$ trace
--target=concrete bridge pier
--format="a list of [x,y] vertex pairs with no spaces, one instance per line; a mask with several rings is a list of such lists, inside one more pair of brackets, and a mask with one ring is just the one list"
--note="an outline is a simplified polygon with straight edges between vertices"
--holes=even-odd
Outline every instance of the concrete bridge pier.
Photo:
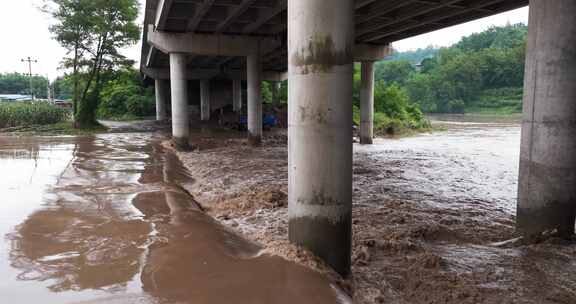
[[188,142],[190,133],[189,126],[188,103],[188,82],[186,72],[187,56],[183,53],[170,53],[170,73],[171,87],[172,109],[172,129],[173,141],[176,146],[181,149],[186,149],[190,146]]
[[248,129],[248,140],[250,145],[254,146],[258,146],[261,144],[262,136],[262,109],[261,86],[261,79],[262,75],[261,66],[261,59],[259,54],[254,54],[247,56],[247,71],[248,93],[248,105],[247,109]]
[[160,79],[155,79],[155,86],[156,108],[156,121],[165,121],[167,118],[166,108],[168,104],[169,94],[169,87],[170,85],[168,81]]
[[241,80],[235,80],[237,79],[233,80],[233,87],[232,91],[233,97],[233,111],[236,112],[240,112],[242,108],[242,101]]
[[201,121],[205,121],[205,122],[210,120],[211,105],[210,104],[210,80],[201,80],[200,82],[201,112]]
[[291,242],[308,248],[344,276],[349,275],[351,260],[352,163],[352,114],[354,23],[354,0],[331,1],[319,0],[290,0],[288,4],[289,115],[288,167],[289,181],[289,238]]
[[280,95],[281,85],[282,83],[278,81],[273,81],[275,82],[271,82],[272,102],[275,107],[278,107],[280,104]]
[[517,229],[526,236],[535,235],[546,231],[557,230],[562,236],[570,236],[574,234],[576,211],[576,19],[576,0],[530,0],[530,10],[527,57],[526,64],[525,87],[520,164],[519,190],[517,216]]
[[361,64],[361,87],[360,110],[360,144],[372,144],[374,135],[373,127],[374,121],[374,61],[363,61]]

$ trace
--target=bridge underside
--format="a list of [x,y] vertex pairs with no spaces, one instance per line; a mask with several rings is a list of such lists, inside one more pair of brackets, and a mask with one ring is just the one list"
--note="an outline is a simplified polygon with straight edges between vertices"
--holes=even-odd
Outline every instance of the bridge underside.
[[[158,109],[162,112],[169,98],[171,103],[173,136],[177,145],[186,148],[189,135],[188,106],[191,100],[200,100],[201,120],[208,120],[214,91],[209,79],[230,79],[231,102],[235,111],[241,111],[241,83],[246,80],[247,98],[248,137],[251,144],[259,145],[262,134],[261,82],[288,80],[289,128],[288,154],[289,158],[289,233],[291,242],[309,248],[345,276],[350,270],[352,191],[352,83],[354,62],[362,62],[361,113],[361,137],[364,144],[372,143],[374,73],[372,64],[390,54],[390,43],[395,41],[528,5],[527,0],[176,0],[147,0],[142,55],[142,73],[156,80]],[[522,141],[518,215],[518,229],[528,235],[554,229],[568,236],[573,233],[576,213],[576,132],[575,126],[576,101],[576,0],[531,0],[527,63],[525,107]],[[165,119],[165,113],[159,113],[158,118]]]
[[[355,20],[355,43],[360,44],[387,45],[396,41],[524,6],[528,5],[528,0],[386,0],[356,0],[353,8]],[[286,41],[288,26],[287,0],[148,0],[146,4],[145,25],[154,24],[157,31],[176,32],[180,33],[191,32],[209,34],[221,34],[276,37]],[[245,58],[240,56],[224,56],[203,54],[189,56],[187,63],[189,69],[238,70],[245,70],[246,64]],[[265,71],[286,72],[288,67],[287,42],[262,54],[262,66]],[[145,42],[142,49],[142,62],[152,68],[169,68],[169,57]],[[145,27],[144,42],[147,36],[147,27]],[[334,5],[327,3],[327,9]]]

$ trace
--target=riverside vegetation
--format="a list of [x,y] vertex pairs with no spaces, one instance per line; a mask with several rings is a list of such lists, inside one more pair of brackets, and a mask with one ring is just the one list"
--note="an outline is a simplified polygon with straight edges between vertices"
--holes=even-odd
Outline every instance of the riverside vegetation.
[[522,100],[526,45],[527,27],[524,23],[492,28],[463,38],[456,44],[447,48],[435,49],[431,47],[411,52],[397,54],[391,58],[397,60],[379,62],[376,67],[376,79],[388,86],[395,85],[407,94],[410,101],[417,104],[426,113],[470,113],[509,114],[522,112]]
[[[422,113],[466,113],[509,114],[521,112],[522,104],[524,65],[527,26],[522,23],[493,28],[463,38],[453,46],[439,49],[432,47],[406,52],[396,53],[386,60],[377,63],[375,69],[375,85],[374,100],[375,108],[374,127],[377,135],[400,134],[429,130],[432,126]],[[95,126],[92,116],[99,119],[127,120],[154,115],[155,108],[153,88],[145,86],[137,70],[130,66],[130,61],[121,57],[116,61],[102,61],[104,69],[98,71],[98,79],[90,81],[89,67],[78,66],[74,69],[73,58],[64,59],[65,66],[73,68],[71,72],[53,82],[55,97],[76,100],[75,117],[82,120],[79,109],[83,103],[94,108],[85,127]],[[25,105],[3,110],[12,113],[9,124],[7,119],[1,125],[17,124],[17,117],[25,117],[22,113],[49,113],[47,118],[23,119],[22,124],[39,121],[51,123],[53,119],[52,110],[38,105]],[[25,93],[28,86],[27,78],[19,74],[0,74],[0,87],[4,93]],[[359,123],[360,77],[360,66],[356,65],[354,76],[353,110],[355,123]],[[272,103],[271,83],[263,82],[262,94],[264,102]],[[41,97],[48,80],[38,77],[34,80],[37,96]],[[133,1],[127,1],[126,21],[132,25],[134,16]],[[133,43],[135,30],[130,26],[126,37],[117,46]],[[52,29],[59,40],[63,38],[57,35],[69,33],[63,22],[60,26]],[[288,84],[285,80],[279,93],[281,100],[287,101]],[[112,23],[112,28],[98,29],[105,32],[118,30]],[[70,50],[76,48],[72,42],[68,42]],[[65,6],[65,1],[52,1]],[[75,37],[79,39],[89,39],[85,37]],[[69,16],[59,16],[64,19]]]
[[41,125],[54,124],[64,122],[70,119],[70,112],[46,102],[0,102],[0,128],[8,128],[24,126]]

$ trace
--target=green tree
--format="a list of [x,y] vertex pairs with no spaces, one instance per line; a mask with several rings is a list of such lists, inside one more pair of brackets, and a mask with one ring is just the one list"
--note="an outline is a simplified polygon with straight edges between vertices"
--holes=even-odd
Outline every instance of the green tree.
[[463,113],[467,109],[475,109],[488,107],[495,108],[502,107],[515,110],[520,109],[521,97],[524,75],[526,34],[527,25],[520,24],[491,28],[483,32],[464,37],[460,42],[451,47],[440,49],[435,57],[424,60],[420,72],[412,73],[404,85],[409,95],[411,100],[419,104],[424,111],[431,112]]
[[509,24],[502,27],[492,27],[482,32],[473,34],[463,38],[454,47],[458,48],[465,51],[478,51],[489,48],[512,48],[526,44],[525,43],[525,38],[527,34],[527,26],[524,24],[517,24],[511,25]]
[[143,83],[138,71],[132,68],[127,68],[120,71],[116,71],[105,77],[109,79],[105,83],[100,95],[100,101],[98,109],[98,117],[103,118],[133,118],[137,117],[150,116],[155,113],[155,100],[153,88],[146,88]]
[[100,93],[103,87],[106,74],[118,67],[125,66],[132,64],[117,50],[137,42],[140,34],[140,29],[135,23],[138,13],[138,0],[50,0],[45,10],[51,13],[58,23],[50,28],[57,41],[68,50],[69,54],[63,61],[64,67],[72,69],[74,104],[74,120],[75,126],[80,128],[91,127],[97,124],[96,117]]
[[55,79],[53,83],[54,91],[54,97],[57,99],[68,100],[73,99],[73,80],[71,76],[69,75],[65,75],[59,77]]
[[[16,73],[8,73],[6,74],[0,74],[0,94],[19,94],[26,95],[30,94],[30,80],[28,75]],[[38,98],[47,98],[47,92],[48,80],[46,77],[38,76],[32,76],[32,91],[34,95]]]
[[435,56],[439,50],[439,49],[433,46],[429,46],[425,48],[420,48],[416,50],[407,51],[403,52],[395,52],[385,60],[394,61],[401,60],[405,60],[410,62],[415,65],[420,63],[427,58],[431,58]]
[[386,86],[382,80],[375,83],[374,102],[375,110],[376,112],[385,113],[388,117],[402,120],[406,120],[408,118],[406,108],[410,103],[409,97],[406,91],[397,84],[396,83]]
[[375,70],[375,75],[376,79],[382,80],[389,84],[396,83],[403,85],[416,70],[412,63],[406,60],[400,60],[398,61],[382,61],[377,64]]

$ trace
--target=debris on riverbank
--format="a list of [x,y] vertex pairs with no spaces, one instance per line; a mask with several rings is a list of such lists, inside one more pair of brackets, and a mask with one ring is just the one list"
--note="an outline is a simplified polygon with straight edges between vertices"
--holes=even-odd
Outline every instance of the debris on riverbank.
[[[490,244],[514,238],[514,217],[506,209],[491,201],[470,195],[455,198],[417,193],[402,185],[417,184],[419,179],[434,178],[429,176],[409,176],[403,171],[416,166],[427,166],[432,172],[443,169],[442,155],[429,155],[416,151],[404,151],[406,161],[380,155],[376,157],[369,151],[362,150],[355,153],[354,176],[354,197],[353,282],[350,287],[354,292],[354,303],[576,303],[576,246],[572,244],[549,243],[502,248]],[[195,180],[187,189],[208,212],[229,227],[262,244],[271,252],[323,272],[327,271],[323,265],[302,250],[290,245],[287,240],[287,154],[285,133],[276,133],[266,138],[261,148],[251,148],[236,134],[215,136],[196,133],[191,140],[195,152],[176,152]],[[446,185],[456,191],[467,191],[463,185]]]

